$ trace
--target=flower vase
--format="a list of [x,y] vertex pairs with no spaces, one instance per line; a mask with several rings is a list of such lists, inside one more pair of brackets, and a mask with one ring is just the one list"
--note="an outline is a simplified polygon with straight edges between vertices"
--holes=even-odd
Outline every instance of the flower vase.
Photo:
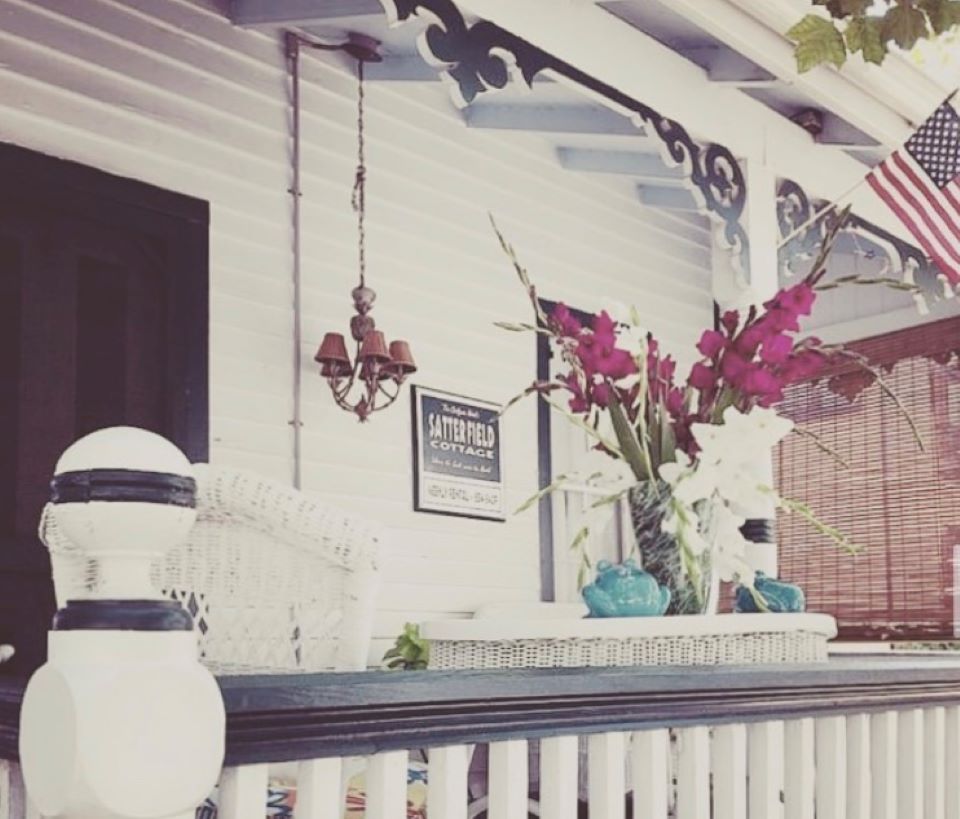
[[660,586],[670,588],[671,598],[665,615],[697,615],[717,613],[719,601],[719,576],[713,569],[709,550],[691,557],[697,578],[684,571],[678,542],[673,535],[662,530],[662,523],[668,511],[668,503],[671,489],[669,485],[661,481],[655,485],[650,482],[639,483],[629,491],[629,504],[632,524],[640,563],[643,569],[654,577]]

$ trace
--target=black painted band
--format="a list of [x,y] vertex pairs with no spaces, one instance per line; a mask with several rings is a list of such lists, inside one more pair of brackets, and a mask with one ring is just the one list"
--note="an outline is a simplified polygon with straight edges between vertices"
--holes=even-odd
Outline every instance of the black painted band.
[[82,471],[67,472],[56,475],[51,482],[51,502],[55,504],[74,503],[85,503],[93,501],[120,502],[143,502],[192,508],[196,507],[196,483],[194,479],[184,475],[120,469],[94,469]]
[[158,631],[192,631],[193,621],[190,615],[179,602],[167,600],[73,600],[57,612],[53,620],[53,631],[98,630]]
[[754,543],[776,543],[776,524],[774,519],[748,519],[743,525],[740,530],[745,539]]

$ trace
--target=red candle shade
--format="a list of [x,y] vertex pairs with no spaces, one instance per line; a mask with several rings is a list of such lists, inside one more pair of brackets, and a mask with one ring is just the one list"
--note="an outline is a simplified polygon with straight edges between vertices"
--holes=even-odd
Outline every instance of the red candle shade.
[[315,356],[315,360],[321,364],[328,363],[349,363],[349,356],[348,356],[343,335],[338,333],[331,333],[327,332],[324,336],[318,351]]
[[395,340],[390,343],[390,351],[391,363],[387,366],[393,376],[402,378],[417,371],[417,367],[411,352],[408,342],[401,340]]
[[358,357],[363,364],[386,363],[390,361],[390,355],[387,348],[383,332],[374,330],[366,333],[363,339]]

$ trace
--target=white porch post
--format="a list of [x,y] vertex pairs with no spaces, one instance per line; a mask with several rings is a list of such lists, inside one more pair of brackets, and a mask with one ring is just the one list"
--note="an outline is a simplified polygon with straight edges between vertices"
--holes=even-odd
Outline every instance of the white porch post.
[[[778,251],[779,233],[776,215],[777,174],[762,158],[758,157],[741,162],[746,179],[746,211],[742,220],[749,242],[746,268],[740,271],[734,267],[732,254],[722,244],[719,238],[715,239],[713,247],[713,297],[721,311],[735,308],[743,310],[752,304],[759,305],[773,296],[778,288]],[[777,577],[777,555],[775,543],[755,543],[747,556],[754,569],[760,570],[772,577]],[[752,513],[751,518],[774,520],[775,506],[771,501]],[[769,485],[773,484],[772,460],[767,459],[763,466]],[[716,238],[723,235],[719,227],[714,229]]]
[[58,463],[45,525],[59,527],[76,547],[76,554],[53,556],[54,570],[84,577],[85,599],[68,601],[58,612],[49,639],[49,660],[30,678],[21,709],[20,758],[28,796],[41,815],[88,819],[191,817],[197,805],[213,790],[223,761],[225,718],[223,702],[215,678],[199,664],[192,618],[179,604],[162,598],[150,588],[149,564],[187,535],[195,519],[195,487],[189,462],[173,445],[154,434],[126,427],[95,432],[69,447]]

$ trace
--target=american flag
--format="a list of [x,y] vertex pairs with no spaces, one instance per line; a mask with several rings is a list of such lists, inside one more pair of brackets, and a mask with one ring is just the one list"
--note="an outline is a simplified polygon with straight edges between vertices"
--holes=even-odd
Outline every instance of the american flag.
[[896,214],[951,283],[960,284],[960,151],[960,115],[947,100],[936,110],[901,148],[895,151],[867,175],[868,183]]

